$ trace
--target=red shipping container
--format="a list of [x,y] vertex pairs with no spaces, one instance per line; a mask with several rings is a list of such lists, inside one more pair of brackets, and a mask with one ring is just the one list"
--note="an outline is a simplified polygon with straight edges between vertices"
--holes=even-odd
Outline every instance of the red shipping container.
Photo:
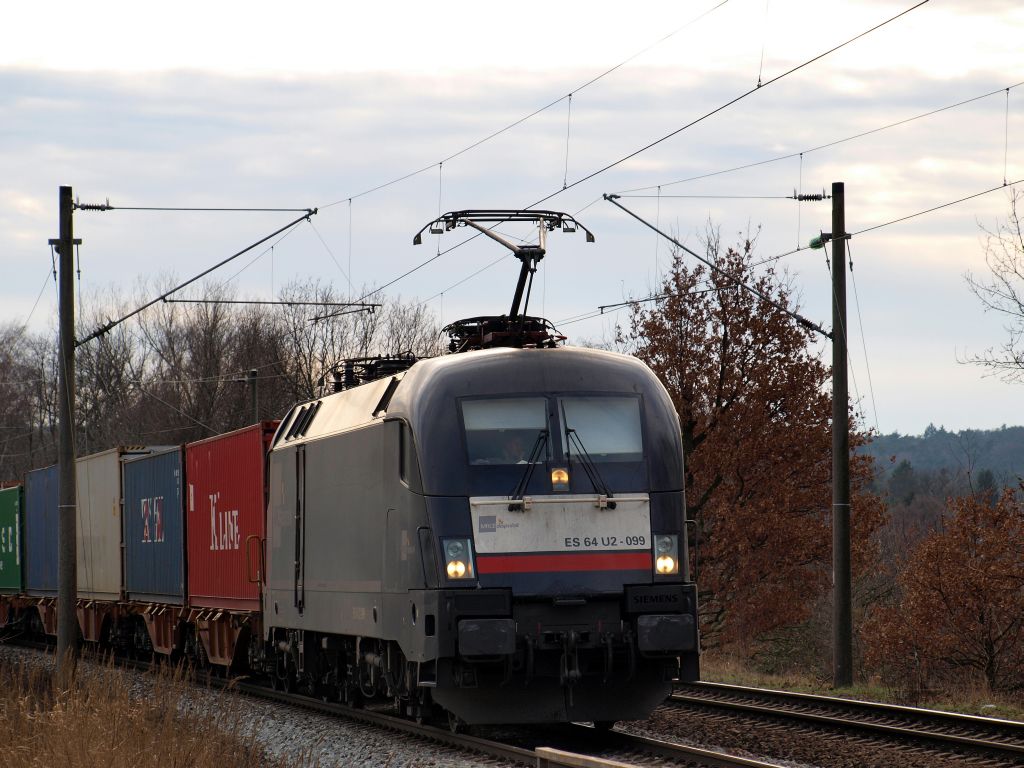
[[187,539],[188,601],[190,606],[242,610],[260,610],[259,584],[250,579],[260,569],[251,559],[259,556],[260,548],[251,538],[262,540],[265,536],[266,487],[265,472],[265,457],[278,422],[262,422],[253,426],[186,445],[187,520],[186,533]]

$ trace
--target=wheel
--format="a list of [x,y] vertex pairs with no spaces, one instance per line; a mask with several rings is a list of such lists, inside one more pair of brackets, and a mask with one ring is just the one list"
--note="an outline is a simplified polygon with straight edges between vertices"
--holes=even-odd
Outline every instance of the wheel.
[[447,714],[449,727],[450,732],[454,734],[466,732],[466,723],[453,713],[449,711]]

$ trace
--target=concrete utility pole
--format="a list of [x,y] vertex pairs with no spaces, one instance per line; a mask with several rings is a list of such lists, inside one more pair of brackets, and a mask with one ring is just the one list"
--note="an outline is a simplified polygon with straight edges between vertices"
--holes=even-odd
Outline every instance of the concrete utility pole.
[[79,630],[76,607],[77,590],[76,509],[76,473],[74,439],[75,409],[75,361],[73,257],[74,246],[82,241],[73,238],[73,210],[72,187],[62,185],[59,189],[59,238],[49,242],[56,247],[59,257],[59,335],[60,361],[58,377],[59,411],[58,579],[57,652],[58,671],[63,670],[65,663],[73,667],[77,657]]
[[834,182],[832,186],[833,300],[833,348],[832,371],[833,375],[832,450],[833,492],[832,508],[833,516],[833,578],[834,588],[833,621],[833,687],[838,688],[852,686],[852,602],[851,595],[849,441],[846,293],[845,269],[846,265],[845,200],[844,182]]

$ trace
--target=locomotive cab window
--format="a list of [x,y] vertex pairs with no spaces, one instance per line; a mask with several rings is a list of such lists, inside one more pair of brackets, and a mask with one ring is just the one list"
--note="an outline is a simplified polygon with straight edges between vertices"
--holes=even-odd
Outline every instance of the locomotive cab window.
[[637,462],[643,459],[641,424],[639,398],[630,396],[624,397],[593,396],[589,397],[560,397],[560,410],[563,422],[562,429],[570,433],[567,443],[571,452],[576,454],[582,446],[594,462]]
[[470,465],[511,465],[527,463],[539,439],[544,443],[540,456],[541,461],[547,460],[550,452],[550,441],[541,437],[547,430],[547,401],[543,398],[505,398],[501,399],[462,400],[462,412],[466,436],[468,458]]

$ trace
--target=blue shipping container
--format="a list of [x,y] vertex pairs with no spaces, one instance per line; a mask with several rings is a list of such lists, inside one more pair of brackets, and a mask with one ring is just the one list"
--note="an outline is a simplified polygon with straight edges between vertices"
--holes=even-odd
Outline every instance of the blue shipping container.
[[125,586],[128,600],[182,603],[185,595],[183,483],[183,455],[180,447],[170,451],[123,460],[123,539],[125,547]]
[[26,564],[25,585],[26,593],[32,595],[56,595],[58,587],[58,465],[29,472],[26,477],[25,504],[25,560]]

